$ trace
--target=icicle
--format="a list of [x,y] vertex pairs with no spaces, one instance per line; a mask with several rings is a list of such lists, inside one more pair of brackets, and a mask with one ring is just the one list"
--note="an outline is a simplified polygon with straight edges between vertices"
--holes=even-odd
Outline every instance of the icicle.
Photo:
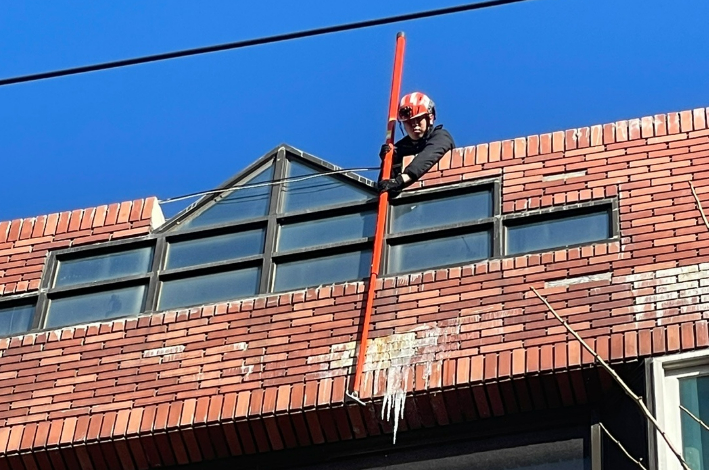
[[406,399],[407,389],[406,391],[409,373],[409,367],[405,365],[393,366],[388,369],[386,390],[384,395],[382,407],[381,418],[387,421],[393,420],[393,444],[395,444],[397,435],[399,420],[404,418],[404,404]]

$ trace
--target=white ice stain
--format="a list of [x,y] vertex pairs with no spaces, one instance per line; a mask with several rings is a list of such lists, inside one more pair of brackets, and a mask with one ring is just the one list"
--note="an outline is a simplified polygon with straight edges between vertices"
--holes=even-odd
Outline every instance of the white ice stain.
[[[409,381],[415,377],[416,367],[420,367],[421,376],[417,380],[420,387],[429,388],[433,362],[442,360],[441,355],[451,350],[450,339],[455,339],[460,335],[461,321],[457,320],[446,326],[439,327],[431,324],[418,325],[405,332],[368,340],[363,372],[372,372],[372,380],[375,385],[375,395],[383,394],[382,411],[381,415],[383,420],[392,421],[393,427],[393,443],[396,443],[399,421],[403,419]],[[332,345],[329,353],[310,357],[306,360],[309,364],[328,362],[330,370],[346,367],[354,367],[358,351],[356,341]],[[466,323],[482,321],[477,315],[474,321],[470,316]],[[384,390],[377,387],[383,377],[385,379]]]
[[449,335],[458,333],[460,327],[446,328],[440,328],[426,325],[417,327],[415,331],[373,339],[368,345],[365,370],[372,370],[375,383],[379,383],[380,377],[385,376],[386,382],[383,398],[381,418],[393,423],[393,444],[395,443],[400,420],[404,418],[404,412],[410,376],[413,372],[415,365],[424,364],[423,380],[426,388],[428,388],[432,362],[436,359],[436,353],[445,349]]

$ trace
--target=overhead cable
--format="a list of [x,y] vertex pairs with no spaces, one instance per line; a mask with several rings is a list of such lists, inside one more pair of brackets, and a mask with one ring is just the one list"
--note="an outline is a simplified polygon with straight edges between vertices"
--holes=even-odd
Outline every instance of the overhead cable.
[[304,181],[316,178],[339,174],[349,173],[359,171],[368,171],[379,170],[381,167],[371,167],[367,168],[358,168],[342,169],[296,177],[289,177],[262,183],[246,184],[238,186],[229,186],[231,187],[202,191],[173,197],[162,200],[158,200],[158,203],[163,204],[175,202],[196,197],[227,192],[271,186],[283,183],[292,183]]
[[457,6],[399,15],[332,26],[325,27],[246,40],[215,45],[175,51],[84,66],[8,78],[0,80],[0,86],[29,82],[116,68],[179,58],[273,43],[340,32],[378,26],[469,11],[522,2],[529,0],[491,0]]

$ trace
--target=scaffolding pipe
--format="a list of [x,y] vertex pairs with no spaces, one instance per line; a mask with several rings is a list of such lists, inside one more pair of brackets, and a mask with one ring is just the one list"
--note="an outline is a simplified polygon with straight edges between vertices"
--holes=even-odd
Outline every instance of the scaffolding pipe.
[[[353,392],[350,396],[358,401],[366,353],[368,337],[375,294],[376,281],[379,273],[381,263],[388,204],[388,192],[382,192],[379,196],[373,251],[369,281],[365,301],[365,308],[356,369],[353,385]],[[390,144],[389,149],[383,158],[381,178],[386,179],[390,178],[392,165],[395,130],[402,75],[405,44],[405,36],[403,32],[399,32],[396,37],[396,45],[387,124],[386,144]]]

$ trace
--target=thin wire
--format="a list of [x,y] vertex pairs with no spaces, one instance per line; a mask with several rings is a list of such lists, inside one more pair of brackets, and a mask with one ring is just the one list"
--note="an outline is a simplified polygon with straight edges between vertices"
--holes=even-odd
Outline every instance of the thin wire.
[[8,78],[0,80],[0,86],[47,79],[135,65],[203,54],[291,40],[371,27],[445,15],[527,1],[529,0],[490,0],[451,7],[431,10],[382,18],[313,29],[215,45],[175,51],[164,53],[65,69]]
[[697,207],[707,228],[709,228],[710,230],[710,225],[707,218],[706,218],[701,202],[699,198],[692,182],[693,181],[689,181],[689,184],[693,195],[696,201]]
[[695,421],[706,429],[710,431],[710,427],[704,422],[696,416],[689,410],[682,405],[679,405],[680,409],[690,416]]
[[600,427],[614,443],[618,444],[617,445],[627,457],[643,470],[647,470],[645,466],[638,460],[633,457],[624,447],[608,430],[600,421],[599,424]]
[[271,186],[283,183],[291,183],[298,182],[331,175],[347,173],[359,171],[366,171],[379,170],[381,167],[369,167],[365,168],[355,168],[335,170],[329,172],[319,173],[298,177],[290,177],[262,183],[247,184],[239,186],[197,192],[173,197],[157,201],[161,204],[171,203],[195,197],[226,192],[263,187]]

